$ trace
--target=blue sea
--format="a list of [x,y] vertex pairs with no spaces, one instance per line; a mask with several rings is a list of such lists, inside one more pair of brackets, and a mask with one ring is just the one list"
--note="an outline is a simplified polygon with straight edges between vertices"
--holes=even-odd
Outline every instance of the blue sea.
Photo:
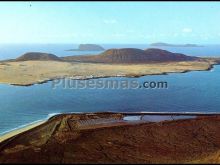
[[[52,81],[44,84],[39,84],[27,87],[13,86],[5,84],[0,84],[0,134],[4,134],[6,132],[11,130],[39,120],[45,119],[57,113],[78,112],[116,111],[129,111],[182,112],[220,112],[220,66],[216,66],[210,71],[194,71],[186,73],[174,73],[167,75],[144,76],[139,78],[104,78],[111,80],[136,80],[142,83],[146,81],[166,81],[168,84],[168,89],[83,89],[64,89],[60,86],[54,90],[52,87]],[[0,59],[6,59],[15,58],[26,52],[35,51],[52,53],[58,56],[92,54],[96,54],[100,52],[84,52],[76,51],[74,52],[64,51],[68,49],[77,48],[77,45],[71,44],[41,44],[33,45],[29,44],[9,45],[3,44],[5,45],[0,45]],[[216,45],[207,45],[203,47],[182,48],[184,47],[162,47],[160,48],[175,52],[184,53],[190,55],[207,57],[210,56],[220,57],[220,46]],[[150,47],[147,45],[112,45],[102,45],[105,49],[112,48],[129,47],[145,49]]]
[[[102,52],[100,51],[67,51],[65,50],[72,49],[77,49],[79,45],[75,44],[0,44],[0,60],[2,60],[16,58],[27,52],[42,52],[51,53],[61,57],[65,56],[76,55],[82,55],[97,54]],[[168,51],[180,53],[184,53],[188,55],[205,57],[210,56],[220,56],[220,44],[218,45],[204,45],[201,47],[155,47],[153,48],[158,48],[168,50]],[[152,47],[146,44],[101,44],[105,49],[116,48],[138,48],[143,49],[152,48]]]

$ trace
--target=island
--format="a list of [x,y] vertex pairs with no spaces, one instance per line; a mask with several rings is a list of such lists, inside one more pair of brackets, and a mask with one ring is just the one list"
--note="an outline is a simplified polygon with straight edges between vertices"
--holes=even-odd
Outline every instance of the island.
[[162,47],[202,47],[202,45],[192,44],[172,44],[160,42],[156,43],[149,44],[151,45],[149,46]]
[[[167,113],[119,112],[100,112],[98,113],[59,114],[52,117],[48,121],[43,121],[33,124],[0,137],[0,163],[220,163],[219,157],[220,157],[220,114],[179,114]],[[0,82],[14,85],[27,86],[52,80],[64,78],[81,79],[108,77],[138,77],[148,75],[175,73],[184,73],[190,71],[196,71],[209,70],[215,65],[220,64],[220,58],[205,58],[190,56],[179,53],[175,53],[160,49],[152,48],[143,50],[132,48],[123,48],[119,49],[110,49],[98,54],[90,55],[72,56],[60,57],[56,55],[42,52],[28,52],[15,59],[0,61]]]
[[73,164],[83,163],[102,164],[109,163],[113,164],[118,163],[167,163],[220,163],[220,140],[220,115],[214,114],[187,115],[161,114],[141,114],[134,116],[128,113],[98,112],[100,113],[64,114],[54,116],[47,121],[33,128],[7,139],[0,143],[0,163],[46,163]]
[[78,48],[79,49],[70,49],[65,51],[101,51],[105,50],[102,46],[95,44],[80,44]]
[[159,49],[148,49],[144,50],[131,48],[124,48],[120,49],[110,49],[97,55],[83,56],[75,56],[59,57],[51,54],[35,52],[25,54],[15,59],[0,61],[0,82],[3,83],[15,85],[27,86],[39,83],[43,83],[51,80],[64,78],[81,79],[111,77],[138,77],[148,75],[154,75],[172,73],[184,73],[190,71],[210,70],[215,65],[220,63],[220,58],[207,58],[193,57],[178,53],[174,53]]

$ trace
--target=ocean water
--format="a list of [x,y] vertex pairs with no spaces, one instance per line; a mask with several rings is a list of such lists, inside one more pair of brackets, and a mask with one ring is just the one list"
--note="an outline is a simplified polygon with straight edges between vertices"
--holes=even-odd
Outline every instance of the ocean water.
[[[0,135],[8,131],[39,120],[45,119],[57,113],[80,112],[116,111],[148,111],[163,112],[167,111],[172,112],[220,112],[220,66],[216,65],[212,71],[194,71],[186,73],[174,73],[167,75],[144,76],[139,78],[104,78],[110,80],[136,80],[142,83],[148,81],[166,81],[168,84],[168,89],[84,89],[63,89],[61,85],[54,89],[52,87],[52,81],[44,84],[39,84],[28,87],[13,86],[4,84],[0,84]],[[204,47],[198,48],[198,52],[192,50],[184,49],[184,51],[188,51],[195,55],[208,56],[220,54],[219,47],[214,50],[210,48],[206,51],[199,51],[200,49],[204,49]],[[20,52],[14,48],[15,53],[11,50],[5,50],[7,56],[0,55],[2,58],[7,57],[13,58],[25,50],[36,51],[42,51],[43,47],[33,50],[30,48],[19,48]],[[70,49],[72,45],[59,46],[47,50],[45,46],[45,52],[51,52],[61,56],[67,53],[64,49]],[[183,52],[182,47],[177,52]],[[143,44],[138,46],[142,48]],[[67,52],[70,53],[78,53],[76,52]]]
[[[83,55],[98,54],[102,52],[103,51],[67,51],[65,50],[78,48],[78,44],[0,44],[0,60],[11,59],[16,58],[22,55],[27,52],[34,52],[32,51],[51,53],[56,55],[60,57],[74,55]],[[220,56],[220,45],[205,45],[202,47],[153,47],[167,50],[172,52],[183,53],[187,54],[188,55],[205,57],[208,56]],[[154,48],[146,44],[101,44],[105,49],[116,48],[139,48],[141,49]]]

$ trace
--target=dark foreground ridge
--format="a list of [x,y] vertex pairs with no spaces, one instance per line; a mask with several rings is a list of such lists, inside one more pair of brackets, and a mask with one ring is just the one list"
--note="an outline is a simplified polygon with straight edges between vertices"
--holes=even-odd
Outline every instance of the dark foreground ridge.
[[198,116],[191,118],[172,120],[165,120],[157,122],[151,121],[128,121],[124,120],[124,115],[119,113],[105,113],[73,114],[63,114],[55,116],[50,119],[45,123],[35,128],[11,138],[1,143],[0,144],[0,163],[89,163],[188,163],[192,162],[209,163],[220,163],[220,115]]
[[164,50],[159,49],[155,49],[153,48],[144,50],[133,48],[123,48],[121,49],[109,49],[102,53],[97,55],[81,56],[74,56],[64,57],[62,58],[66,61],[85,62],[111,63],[145,63],[162,62],[191,61],[197,60],[200,58],[196,57],[189,56],[182,54],[178,53],[174,53]]

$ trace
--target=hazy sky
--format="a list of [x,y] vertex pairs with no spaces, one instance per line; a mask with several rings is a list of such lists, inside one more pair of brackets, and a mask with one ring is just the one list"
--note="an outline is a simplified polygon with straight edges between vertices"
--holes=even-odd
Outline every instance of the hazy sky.
[[0,2],[0,43],[129,43],[133,44],[159,42],[179,43],[216,44],[220,44],[220,2]]

